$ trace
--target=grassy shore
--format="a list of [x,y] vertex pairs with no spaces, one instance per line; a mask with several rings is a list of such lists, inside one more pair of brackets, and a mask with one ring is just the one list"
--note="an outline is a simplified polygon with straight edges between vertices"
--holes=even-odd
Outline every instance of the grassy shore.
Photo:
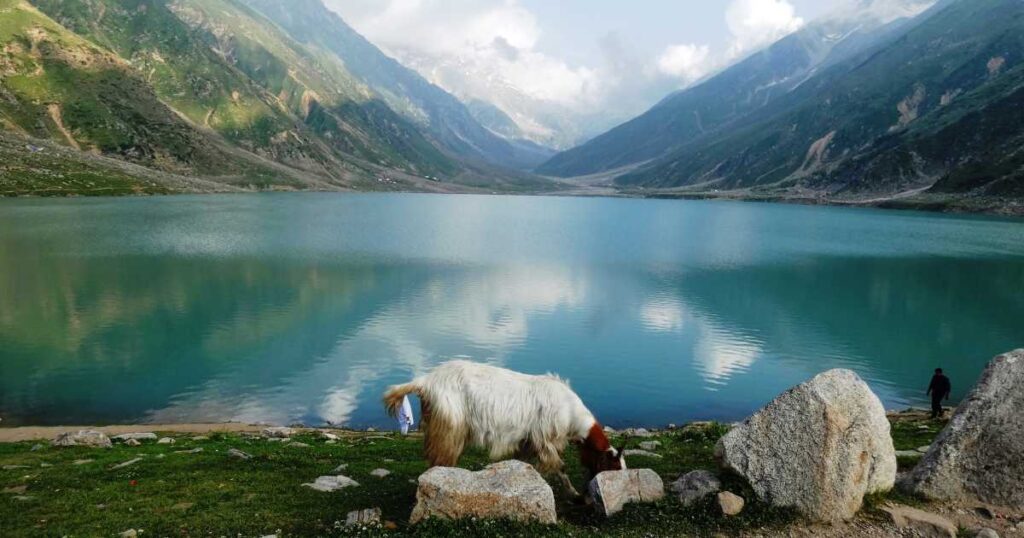
[[[427,468],[421,457],[421,439],[415,436],[404,438],[391,434],[339,432],[341,439],[331,444],[313,431],[294,436],[292,442],[275,442],[245,433],[215,433],[199,437],[175,432],[173,445],[148,442],[134,448],[118,442],[112,449],[56,448],[44,442],[27,441],[0,445],[0,536],[112,536],[129,529],[144,530],[143,536],[296,536],[371,535],[453,536],[476,534],[492,536],[576,536],[597,534],[611,536],[704,536],[786,528],[800,522],[795,514],[759,503],[746,485],[736,477],[724,476],[724,487],[748,499],[747,509],[737,518],[725,518],[716,512],[712,498],[685,509],[670,497],[657,504],[633,506],[608,521],[598,517],[587,507],[574,504],[565,492],[555,489],[561,523],[548,527],[482,521],[430,522],[410,528],[406,522],[415,501],[415,479]],[[631,448],[646,440],[659,440],[658,458],[632,456],[630,466],[655,469],[667,484],[686,471],[716,468],[712,447],[728,428],[714,423],[655,433],[653,439],[617,438],[618,443]],[[894,420],[893,433],[896,449],[911,449],[930,443],[942,425],[932,421]],[[343,524],[348,511],[380,506],[389,528],[345,528]],[[343,474],[357,480],[362,486],[323,494],[301,485],[322,475]],[[482,453],[470,452],[460,465],[477,470],[488,463]],[[582,475],[573,452],[566,454],[571,476],[582,486]],[[234,447],[253,456],[248,460],[231,457],[227,452]],[[381,479],[369,474],[380,467],[392,473]],[[136,463],[115,470],[116,465],[137,459]],[[901,469],[914,462],[900,460]],[[334,472],[343,463],[348,468]],[[868,504],[887,500],[879,497]]]

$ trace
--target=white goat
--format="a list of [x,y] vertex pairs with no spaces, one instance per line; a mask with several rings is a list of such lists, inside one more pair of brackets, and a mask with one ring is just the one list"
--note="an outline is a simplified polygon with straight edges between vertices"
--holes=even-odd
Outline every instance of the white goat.
[[445,363],[409,383],[390,387],[384,395],[384,404],[393,417],[407,394],[416,394],[421,400],[421,429],[425,434],[425,456],[432,466],[455,466],[468,443],[486,449],[493,461],[513,456],[519,459],[536,459],[540,473],[555,473],[572,493],[579,496],[565,473],[561,455],[569,441],[579,443],[582,463],[592,476],[602,471],[626,469],[622,452],[611,446],[601,426],[566,382],[554,375],[534,376],[473,362],[458,360]]

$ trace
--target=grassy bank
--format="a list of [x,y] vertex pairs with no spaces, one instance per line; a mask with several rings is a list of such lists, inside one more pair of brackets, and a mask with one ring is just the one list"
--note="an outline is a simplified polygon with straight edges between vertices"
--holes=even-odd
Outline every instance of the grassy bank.
[[[0,443],[0,536],[113,536],[128,529],[144,529],[144,536],[260,536],[277,533],[281,536],[372,535],[459,536],[469,533],[510,536],[576,536],[594,534],[616,536],[737,534],[745,530],[780,529],[800,521],[792,512],[775,509],[756,501],[748,487],[735,477],[724,477],[725,487],[749,500],[741,517],[727,518],[717,515],[712,499],[686,509],[670,498],[656,504],[631,507],[607,522],[594,515],[589,508],[571,503],[568,495],[556,488],[560,523],[552,527],[526,526],[500,522],[430,522],[413,528],[405,525],[415,500],[415,478],[425,470],[419,438],[370,433],[341,433],[341,439],[331,444],[312,431],[284,443],[238,433],[218,433],[198,438],[178,433],[172,446],[148,442],[135,448],[118,443],[113,449],[55,448],[44,442]],[[713,445],[728,428],[712,424],[660,432],[650,439],[617,439],[631,449],[646,440],[660,440],[659,458],[634,456],[629,460],[632,467],[654,468],[668,484],[682,473],[696,469],[715,469]],[[895,421],[893,431],[897,449],[911,449],[930,443],[941,424],[913,421]],[[391,529],[343,528],[348,511],[379,506]],[[318,492],[301,485],[329,474],[346,474],[362,485],[333,493]],[[460,465],[475,470],[488,463],[482,453],[470,452]],[[566,454],[571,476],[580,485],[583,477],[574,453]],[[233,447],[254,456],[248,460],[231,457],[227,451]],[[380,467],[392,472],[382,479],[369,474]],[[114,466],[141,458],[137,463],[118,469]],[[913,463],[900,460],[901,468]],[[348,468],[334,472],[341,463]]]

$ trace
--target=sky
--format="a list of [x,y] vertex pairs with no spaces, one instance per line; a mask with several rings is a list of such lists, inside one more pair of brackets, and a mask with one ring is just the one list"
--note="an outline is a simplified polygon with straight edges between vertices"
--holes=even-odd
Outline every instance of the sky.
[[[325,0],[326,4],[378,47],[463,99],[477,99],[497,105],[524,127],[542,134],[554,130],[551,113],[580,124],[597,110],[608,122],[626,119],[648,108],[669,93],[692,84],[852,0]],[[595,123],[590,130],[600,130],[611,125]]]

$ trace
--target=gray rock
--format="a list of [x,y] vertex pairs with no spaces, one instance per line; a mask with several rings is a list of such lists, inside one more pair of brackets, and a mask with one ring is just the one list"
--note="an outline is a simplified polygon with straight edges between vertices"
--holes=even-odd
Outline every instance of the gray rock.
[[1024,349],[1020,349],[997,357],[990,363],[973,389],[958,407],[950,422],[933,443],[931,448],[900,486],[908,491],[933,500],[966,501],[976,500],[996,505],[1024,508],[1024,446],[1021,440],[1024,422]]
[[645,450],[641,449],[627,449],[622,452],[627,457],[634,457],[634,456],[651,458],[658,459],[664,458],[662,455]]
[[141,442],[135,439],[129,439],[123,443],[126,444],[124,445],[134,447],[142,445],[141,444]]
[[232,448],[227,451],[228,456],[239,459],[244,460],[248,460],[252,458],[252,455],[237,449]]
[[130,529],[119,533],[119,538],[138,538],[139,532],[134,529]]
[[32,452],[36,452],[41,450],[45,448],[42,444],[36,444],[31,447],[30,451]]
[[896,477],[896,457],[884,408],[878,398],[854,372],[847,370],[833,370],[819,375],[779,396],[764,408],[725,435],[716,446],[716,454],[723,466],[745,478],[761,499],[775,506],[795,508],[811,520],[831,522],[852,518],[861,507],[864,495],[891,489]]
[[745,500],[741,497],[728,491],[717,493],[717,498],[719,506],[723,515],[730,516],[735,516],[741,513],[745,505]]
[[332,441],[336,441],[341,438],[337,435],[329,432],[323,431],[319,431],[319,436],[324,439]]
[[209,440],[209,436],[200,435],[199,436],[195,436],[191,437],[191,440],[197,442],[205,441]]
[[323,476],[319,477],[312,483],[301,484],[317,491],[326,492],[332,492],[344,489],[350,487],[358,487],[360,484],[354,480],[345,476],[340,475],[336,476]]
[[926,445],[917,448],[916,451],[922,454],[926,453],[930,450],[931,446],[930,445]]
[[59,434],[51,443],[55,446],[63,447],[78,446],[83,446],[99,448],[112,448],[112,441],[104,434],[97,431],[83,430],[76,432],[67,432]]
[[382,478],[386,477],[392,473],[388,470],[379,468],[370,472],[370,475],[378,478]]
[[938,515],[921,510],[904,506],[886,506],[881,508],[884,512],[888,513],[893,523],[901,530],[912,530],[916,536],[921,536],[927,538],[956,538],[958,529],[956,525],[948,519]]
[[900,457],[906,458],[919,459],[923,457],[923,454],[915,450],[899,450],[895,451],[895,455],[899,458]]
[[80,465],[84,465],[90,463],[91,463],[95,460],[89,459],[80,459],[72,462],[74,466],[75,464],[76,466]]
[[293,448],[309,448],[312,446],[310,445],[305,443],[299,442],[293,442],[288,445],[289,446]]
[[175,451],[174,453],[177,454],[197,454],[202,452],[205,450],[201,447],[197,447],[197,448],[186,450]]
[[374,508],[370,509],[366,509],[349,512],[346,517],[345,526],[375,526],[381,524],[382,516],[382,512],[380,508]]
[[144,433],[129,433],[117,435],[112,438],[114,441],[125,442],[130,440],[141,441],[156,441],[159,437],[154,433],[146,432]]
[[347,469],[348,465],[349,464],[339,464],[333,471],[333,472],[338,473]]
[[173,438],[167,437],[163,437],[165,438],[160,438],[157,442],[157,444],[175,444],[176,440]]
[[21,465],[4,465],[3,464],[2,469],[6,471],[22,469],[27,469],[28,467],[29,466]]
[[654,434],[648,430],[644,428],[627,428],[618,432],[619,435],[629,437],[633,437],[648,438],[653,436]]
[[262,430],[262,436],[269,438],[279,438],[277,439],[287,438],[291,437],[295,432],[292,428],[284,427],[270,427]]
[[649,451],[653,451],[660,447],[662,443],[659,441],[647,441],[639,443],[639,447],[644,450]]
[[417,502],[410,517],[411,524],[430,518],[455,519],[474,517],[484,519],[509,519],[522,522],[533,521],[551,525],[557,521],[554,496],[551,488],[534,468],[528,464],[513,459],[489,465],[478,473],[459,468],[435,467],[422,474],[418,479]]
[[606,471],[598,474],[590,483],[588,487],[596,509],[601,514],[608,517],[620,512],[626,504],[633,503],[655,502],[663,498],[665,494],[663,481],[657,473],[649,469],[630,469],[619,471]]
[[719,492],[721,488],[721,481],[712,473],[705,470],[699,470],[690,472],[682,476],[670,485],[670,490],[680,501],[685,507],[705,497]]
[[999,534],[993,529],[989,528],[983,528],[973,535],[976,538],[1000,538]]

